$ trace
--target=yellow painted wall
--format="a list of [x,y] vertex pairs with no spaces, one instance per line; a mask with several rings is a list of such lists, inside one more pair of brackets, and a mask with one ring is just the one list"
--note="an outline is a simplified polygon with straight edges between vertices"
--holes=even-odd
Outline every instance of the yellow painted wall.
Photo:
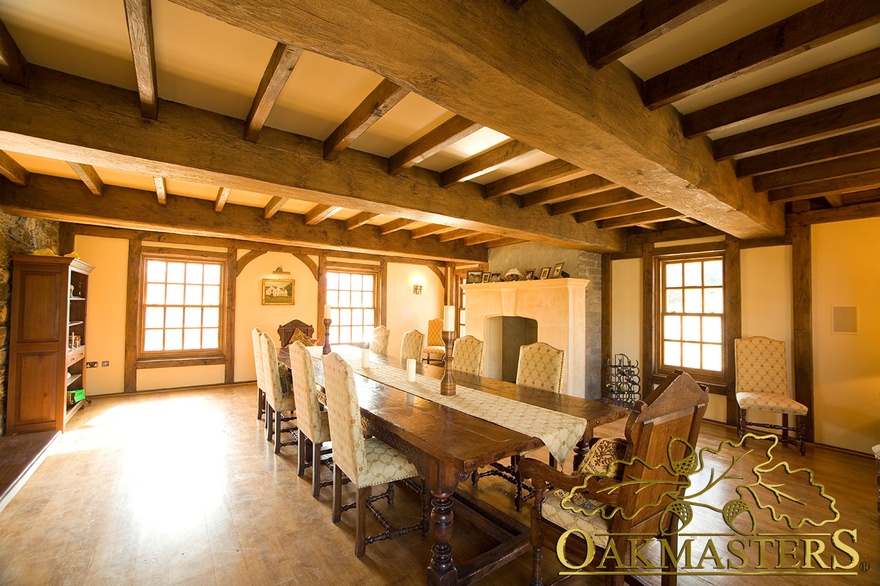
[[[435,318],[442,318],[444,297],[443,285],[435,273],[427,266],[392,263],[388,263],[387,268],[388,279],[387,294],[388,301],[386,326],[390,331],[388,354],[395,357],[399,354],[403,333],[414,328],[427,336],[428,320]],[[420,279],[423,286],[422,295],[413,295],[412,290],[413,279]]]
[[[812,228],[814,380],[815,438],[817,442],[869,453],[872,446],[880,443],[880,260],[876,254],[880,249],[880,218],[816,225]],[[858,310],[858,334],[833,333],[831,325],[832,306],[856,306]]]
[[642,308],[642,292],[641,279],[642,263],[641,259],[630,259],[618,260],[611,263],[612,273],[612,354],[624,353],[632,360],[641,360]]

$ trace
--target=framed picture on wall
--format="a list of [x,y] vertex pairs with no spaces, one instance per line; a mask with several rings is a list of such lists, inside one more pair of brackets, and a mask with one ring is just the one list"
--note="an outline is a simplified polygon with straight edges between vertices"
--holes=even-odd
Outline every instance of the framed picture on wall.
[[263,278],[261,294],[262,305],[294,305],[294,279],[285,279]]
[[483,272],[479,270],[468,270],[466,277],[466,284],[481,283],[482,279]]
[[540,275],[540,279],[542,280],[550,278],[549,277],[551,268],[549,266],[541,269]]

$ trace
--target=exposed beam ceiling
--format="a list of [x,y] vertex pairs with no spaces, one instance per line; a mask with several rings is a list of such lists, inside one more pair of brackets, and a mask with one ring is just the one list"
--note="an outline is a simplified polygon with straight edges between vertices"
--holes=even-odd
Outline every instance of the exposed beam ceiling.
[[158,98],[155,55],[152,20],[151,0],[124,0],[125,10],[141,108],[142,114],[145,118],[156,119],[158,114]]
[[409,93],[409,91],[388,80],[382,80],[377,86],[360,104],[330,135],[324,142],[324,158],[328,160],[334,160],[342,150],[346,149],[360,136]]
[[77,163],[68,161],[68,164],[79,177],[91,192],[94,196],[101,196],[104,186],[104,184],[94,168],[90,165]]
[[17,185],[22,186],[27,185],[30,179],[30,172],[0,149],[0,173],[5,177]]
[[264,72],[245,122],[245,139],[252,142],[256,141],[275,103],[302,53],[301,49],[277,43]]
[[0,80],[21,86],[26,86],[27,80],[27,62],[5,25],[1,20],[0,22]]

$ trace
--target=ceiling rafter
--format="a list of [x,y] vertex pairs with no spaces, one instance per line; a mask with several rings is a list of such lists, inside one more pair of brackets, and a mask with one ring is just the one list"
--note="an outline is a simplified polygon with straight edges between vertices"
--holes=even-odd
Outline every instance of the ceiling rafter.
[[481,233],[468,236],[464,238],[464,244],[467,246],[472,246],[502,239],[505,237],[499,234],[485,233]]
[[340,206],[321,204],[316,205],[304,215],[306,225],[316,225],[331,217],[335,213],[342,209]]
[[412,230],[411,231],[411,238],[416,239],[422,238],[455,230],[455,228],[449,226],[437,224],[429,224]]
[[576,213],[634,200],[643,199],[640,195],[636,194],[625,188],[619,187],[613,189],[588,195],[580,198],[564,202],[553,204],[550,210],[550,215],[556,215]]
[[741,75],[766,67],[809,49],[814,48],[880,22],[880,3],[861,0],[824,0],[824,1],[702,56],[645,81],[643,87],[643,102],[652,110],[694,94],[699,91]]
[[380,226],[379,231],[382,236],[401,230],[414,223],[416,221],[403,218],[398,218]]
[[480,124],[459,115],[456,115],[411,144],[405,147],[390,157],[388,163],[388,173],[396,174],[419,163],[450,145],[455,143],[482,128]]
[[104,184],[102,180],[93,166],[70,161],[67,161],[68,164],[82,181],[93,195],[98,196],[102,195]]
[[227,187],[220,187],[215,198],[215,203],[214,208],[215,212],[220,213],[223,209],[226,204],[228,198],[231,190]]
[[360,212],[345,221],[346,230],[353,230],[365,225],[374,218],[380,216],[378,214],[367,212]]
[[584,211],[574,214],[576,222],[580,223],[589,222],[593,222],[661,209],[665,206],[647,199],[641,199]]
[[860,190],[870,188],[880,187],[880,170],[873,171],[818,181],[814,181],[768,191],[768,198],[770,202],[774,203],[808,199],[825,195]]
[[0,20],[0,78],[3,82],[18,85],[23,87],[27,85],[28,65],[17,44],[9,32],[2,20]]
[[506,164],[510,164],[535,153],[540,151],[516,140],[510,140],[471,158],[442,172],[440,184],[444,188],[461,181],[466,181],[478,176],[492,171]]
[[792,185],[864,172],[880,168],[880,150],[839,158],[828,161],[783,170],[753,177],[753,181],[756,191],[766,191]]
[[167,204],[167,190],[165,178],[160,176],[157,176],[153,178],[154,180],[155,190],[157,198],[158,203],[163,206]]
[[615,188],[615,184],[597,175],[588,175],[545,188],[520,196],[520,206],[525,207],[542,204],[553,204],[576,197],[609,190]]
[[5,152],[0,149],[0,174],[1,174],[15,184],[21,186],[26,186],[30,179],[31,173]]
[[485,186],[485,197],[488,199],[508,194],[546,182],[581,174],[587,174],[585,170],[559,159],[557,159],[495,181]]
[[144,118],[157,119],[158,113],[158,96],[156,72],[155,50],[152,25],[151,0],[124,0],[125,10],[130,42],[136,77],[142,115]]
[[507,246],[524,242],[523,240],[515,238],[509,237],[503,237],[497,240],[492,240],[485,243],[486,248],[495,248],[503,246]]
[[263,209],[263,219],[271,219],[283,206],[289,198],[280,196],[272,196]]
[[680,212],[668,208],[659,210],[648,211],[625,216],[602,220],[598,224],[601,229],[614,229],[635,226],[648,225],[659,222],[680,218],[685,215]]
[[329,160],[335,160],[341,151],[349,147],[352,143],[398,103],[408,94],[408,90],[387,79],[383,79],[371,92],[331,134],[324,142],[324,159]]
[[262,77],[245,122],[245,139],[252,142],[256,142],[267,118],[291,74],[298,60],[302,53],[301,49],[278,42],[275,47]]
[[439,235],[438,238],[440,242],[447,242],[463,238],[478,233],[473,231],[464,229],[456,229]]

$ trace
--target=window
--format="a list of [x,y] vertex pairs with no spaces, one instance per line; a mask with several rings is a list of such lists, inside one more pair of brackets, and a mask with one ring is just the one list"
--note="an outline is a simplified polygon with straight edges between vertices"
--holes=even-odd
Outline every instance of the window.
[[165,357],[169,355],[176,357],[216,356],[221,353],[221,317],[224,305],[221,293],[224,274],[224,263],[219,261],[212,262],[201,259],[173,258],[144,255],[143,267],[141,317],[142,328],[141,357]]
[[371,340],[372,330],[376,325],[377,305],[377,278],[375,273],[335,272],[327,271],[327,303],[330,307],[330,317],[332,321],[330,328],[331,340],[335,343],[356,343]]
[[657,258],[659,279],[658,320],[659,344],[655,345],[658,355],[657,363],[661,372],[668,372],[674,369],[684,369],[707,381],[723,382],[724,364],[724,268],[723,257],[717,253],[663,258]]
[[458,337],[462,337],[466,335],[465,323],[466,313],[466,293],[461,285],[466,284],[466,278],[463,277],[459,279],[459,301],[458,305],[459,319],[459,326]]

